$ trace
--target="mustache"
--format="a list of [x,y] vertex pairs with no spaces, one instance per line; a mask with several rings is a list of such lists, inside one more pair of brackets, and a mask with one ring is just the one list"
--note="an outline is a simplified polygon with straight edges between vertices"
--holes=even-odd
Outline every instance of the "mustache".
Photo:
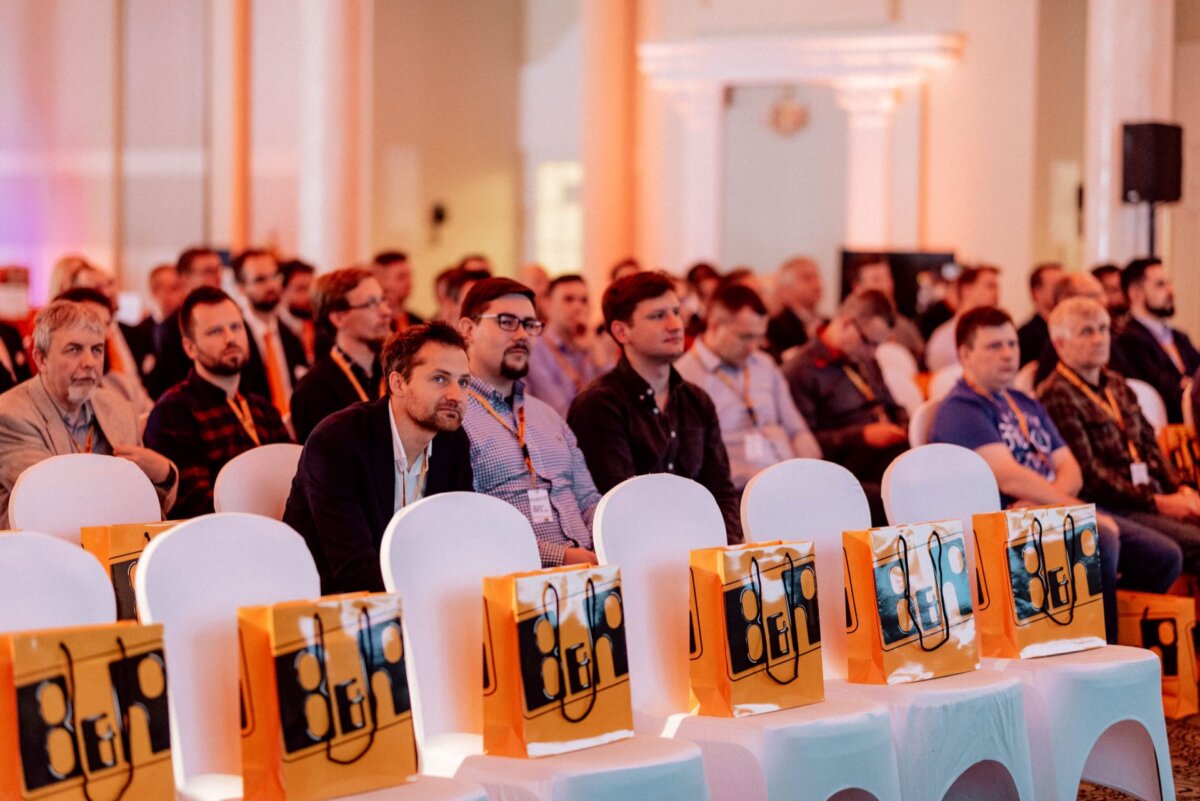
[[530,346],[526,343],[518,343],[511,346],[505,350],[505,354],[512,352],[522,352],[528,354],[530,351]]

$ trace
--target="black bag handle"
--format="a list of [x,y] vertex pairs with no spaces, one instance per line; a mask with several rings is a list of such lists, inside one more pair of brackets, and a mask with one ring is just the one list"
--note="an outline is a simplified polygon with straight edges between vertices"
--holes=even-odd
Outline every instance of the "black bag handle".
[[[943,635],[941,640],[931,646],[925,642],[925,636],[921,627],[917,607],[912,595],[910,570],[908,564],[908,545],[906,537],[902,534],[898,534],[898,552],[902,574],[905,603],[916,631],[920,648],[926,652],[936,651],[949,640],[950,634],[949,616],[945,601],[942,563],[943,545],[940,533],[936,530],[931,532],[927,547],[932,563],[939,607],[939,619],[943,625]],[[935,542],[937,547],[937,555],[933,554]]]
[[[1064,627],[1072,624],[1078,596],[1078,590],[1074,572],[1074,567],[1078,551],[1080,535],[1077,531],[1073,515],[1069,514],[1064,515],[1063,528],[1064,546],[1067,552],[1067,563],[1068,591],[1070,603],[1065,620],[1059,619],[1050,608],[1050,590],[1048,570],[1045,557],[1043,541],[1044,530],[1039,518],[1035,514],[1034,523],[1036,530],[1034,537],[1034,546],[1039,562],[1038,573],[1036,577],[1043,587],[1043,602],[1041,611],[1054,623]],[[1067,532],[1068,521],[1070,525],[1070,537]]]
[[590,715],[596,704],[598,693],[598,668],[592,619],[595,609],[595,586],[593,578],[589,576],[585,590],[585,613],[587,617],[587,629],[591,663],[589,679],[590,689],[590,697],[586,708],[581,715],[574,717],[567,712],[567,683],[562,664],[563,655],[560,630],[561,610],[561,600],[558,590],[553,581],[547,581],[543,589],[543,611],[541,617],[550,622],[550,605],[547,599],[549,594],[553,594],[554,617],[551,625],[553,633],[556,657],[555,662],[559,686],[558,699],[560,715],[570,723],[580,723]]
[[[117,716],[122,745],[122,754],[127,764],[127,775],[124,783],[112,801],[120,801],[133,783],[135,772],[129,735],[130,726],[127,708],[118,702]],[[59,646],[65,657],[67,666],[68,698],[72,716],[77,715],[76,692],[77,686],[73,656],[67,644],[60,641]],[[90,776],[85,766],[79,765],[82,781],[81,788],[86,801],[95,801],[90,792]],[[118,671],[122,685],[118,697],[129,698],[127,670]],[[115,638],[123,662],[128,658],[126,647],[121,636]],[[77,753],[82,753],[82,745],[79,741],[79,728],[77,720],[73,730],[76,741]]]
[[[377,701],[372,682],[375,664],[375,655],[370,630],[371,626],[369,609],[365,606],[359,606],[359,630],[357,634],[357,648],[365,686],[371,723],[367,742],[359,753],[347,759],[333,756],[333,738],[329,737],[325,742],[325,759],[331,763],[339,765],[351,765],[363,759],[373,746],[378,728]],[[319,614],[313,614],[318,643],[323,655],[327,655],[324,625]],[[331,729],[335,724],[331,697],[329,703],[329,719]],[[322,670],[328,691],[329,687],[328,671],[322,659]]]
[[[797,589],[793,581],[793,588],[789,591],[787,582],[783,580],[785,600],[787,604],[792,650],[792,677],[782,678],[773,675],[769,659],[768,638],[764,618],[761,569],[756,556],[751,556],[751,587],[757,602],[757,615],[753,622],[759,629],[763,645],[764,668],[767,676],[778,685],[787,685],[797,680],[799,673],[799,648],[793,599],[793,594]],[[794,570],[794,561],[789,551],[785,551],[787,566],[786,576]]]

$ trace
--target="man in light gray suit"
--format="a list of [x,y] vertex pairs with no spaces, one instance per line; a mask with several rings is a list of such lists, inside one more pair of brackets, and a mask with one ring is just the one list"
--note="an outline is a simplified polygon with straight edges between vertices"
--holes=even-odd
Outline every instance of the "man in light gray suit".
[[37,314],[33,335],[33,354],[38,374],[0,395],[0,529],[9,527],[7,502],[19,475],[27,468],[51,456],[74,453],[93,453],[125,458],[137,465],[154,484],[165,515],[174,501],[179,473],[170,459],[142,446],[136,415],[130,403],[114,391],[98,386],[103,372],[106,327],[95,311],[82,303],[56,300]]

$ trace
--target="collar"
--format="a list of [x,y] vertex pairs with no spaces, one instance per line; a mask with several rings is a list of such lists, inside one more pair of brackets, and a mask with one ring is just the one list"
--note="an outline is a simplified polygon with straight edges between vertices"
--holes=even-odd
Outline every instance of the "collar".
[[45,386],[44,380],[39,379],[45,393],[54,408],[57,415],[69,429],[77,429],[89,425],[94,418],[94,411],[90,397],[74,415],[75,419],[63,408]]
[[[391,433],[393,458],[398,468],[406,472],[411,465],[405,452],[397,427],[392,406],[389,399],[387,403],[389,424]],[[424,452],[427,462],[432,454],[433,438],[431,439]]]
[[1085,376],[1081,373],[1060,360],[1059,363],[1064,369],[1069,370],[1071,374],[1075,376],[1086,385],[1094,389],[1104,389],[1111,380],[1109,377],[1109,368],[1102,366],[1099,373],[1099,379],[1097,383],[1093,383],[1087,380]]
[[247,327],[255,339],[261,339],[264,333],[271,332],[277,339],[279,318],[278,311],[265,322],[259,318],[248,301],[243,296],[240,304]]
[[299,334],[303,329],[305,323],[310,321],[297,317],[281,303],[277,310],[277,319],[289,328],[294,333]]
[[1157,341],[1163,344],[1170,344],[1174,341],[1173,330],[1164,320],[1148,315],[1132,314],[1131,317],[1147,328]]
[[184,383],[190,392],[214,403],[224,403],[229,397],[224,389],[204,378],[193,366],[190,370]]
[[714,373],[719,369],[723,369],[727,372],[739,373],[744,369],[752,369],[756,360],[760,355],[756,352],[752,352],[743,366],[736,366],[724,361],[703,342],[701,337],[697,337],[693,343],[692,349],[697,360],[707,373]]
[[823,335],[824,331],[828,324],[824,324],[820,328],[808,347],[808,354],[815,367],[822,368],[838,365],[848,361],[846,354],[825,342]]
[[374,379],[378,372],[380,361],[379,355],[373,356],[371,366],[369,371],[365,368],[355,359],[337,344],[334,344],[333,348],[338,351],[348,364],[354,369],[361,371],[367,378]]
[[[620,385],[632,394],[640,396],[649,395],[653,396],[653,391],[648,383],[641,375],[637,373],[629,362],[623,352],[611,373]],[[673,396],[675,391],[685,381],[672,364],[669,371],[668,388]]]
[[[494,408],[499,404],[508,404],[508,399],[500,391],[473,374],[468,385],[471,390],[488,400]],[[513,409],[523,403],[524,393],[524,383],[522,379],[514,380],[513,391]]]

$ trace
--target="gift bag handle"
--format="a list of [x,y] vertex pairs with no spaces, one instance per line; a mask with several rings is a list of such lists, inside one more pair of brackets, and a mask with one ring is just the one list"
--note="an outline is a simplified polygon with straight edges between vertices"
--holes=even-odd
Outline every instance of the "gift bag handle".
[[[371,724],[366,744],[358,754],[347,759],[333,756],[333,737],[325,740],[325,756],[327,761],[339,765],[351,765],[363,759],[373,746],[378,728],[377,701],[372,682],[375,665],[374,650],[370,634],[371,627],[370,611],[363,605],[359,609],[359,630],[356,636],[360,663],[366,691]],[[313,614],[318,643],[323,655],[327,655],[324,625],[319,614]],[[328,689],[328,669],[322,659],[322,671],[324,681]],[[329,705],[330,727],[334,725],[334,719],[331,699]]]
[[594,580],[589,576],[585,589],[585,612],[587,616],[587,628],[591,665],[589,672],[590,697],[586,708],[580,716],[574,718],[567,710],[567,686],[562,664],[562,650],[560,626],[561,614],[561,601],[557,586],[548,580],[543,589],[543,619],[550,620],[549,604],[547,600],[548,594],[553,593],[554,616],[552,626],[555,653],[559,656],[555,660],[559,687],[558,698],[560,715],[570,723],[580,723],[590,715],[596,704],[598,693],[598,669],[592,620],[595,609],[596,596]]
[[[949,640],[950,634],[949,616],[944,593],[942,557],[943,545],[940,533],[935,530],[931,532],[927,547],[932,563],[939,607],[939,619],[943,624],[943,636],[936,644],[926,645],[925,635],[921,627],[917,607],[912,595],[910,570],[908,564],[908,544],[905,535],[898,535],[898,552],[902,574],[905,603],[916,631],[920,648],[926,652],[936,651]],[[937,546],[937,555],[933,555],[935,541]]]
[[[789,685],[799,677],[799,648],[795,614],[795,605],[793,595],[799,582],[793,581],[790,591],[787,581],[783,581],[785,599],[787,604],[791,643],[793,675],[789,678],[776,677],[772,672],[767,649],[768,638],[764,618],[761,569],[757,557],[751,556],[751,586],[757,602],[757,614],[754,622],[759,630],[762,639],[764,663],[766,675],[778,685]],[[787,562],[787,570],[783,576],[791,575],[795,566],[790,552],[784,551]]]
[[[1043,602],[1041,611],[1054,623],[1064,627],[1072,624],[1074,617],[1078,594],[1077,583],[1073,572],[1078,550],[1078,536],[1073,515],[1066,514],[1063,523],[1063,538],[1068,560],[1067,569],[1070,604],[1064,621],[1057,618],[1050,608],[1050,584],[1043,543],[1043,527],[1039,518],[1033,517],[1034,535],[1034,546],[1039,561],[1038,572],[1035,578],[1041,583],[1043,590]],[[1070,537],[1067,533],[1068,522],[1070,526]]]
[[[122,754],[127,764],[127,775],[124,783],[112,801],[120,801],[133,783],[135,772],[129,735],[130,728],[128,710],[118,702],[117,718],[122,742]],[[77,714],[76,691],[77,684],[73,657],[67,644],[60,641],[59,646],[65,657],[67,667],[68,697],[72,715]],[[95,801],[90,792],[90,778],[87,770],[81,766],[82,792],[86,801]],[[128,698],[128,671],[119,671],[121,686],[117,697]],[[115,638],[123,662],[129,657],[122,637]],[[79,728],[76,724],[73,734],[79,738]],[[76,748],[81,750],[81,744],[76,740]]]

